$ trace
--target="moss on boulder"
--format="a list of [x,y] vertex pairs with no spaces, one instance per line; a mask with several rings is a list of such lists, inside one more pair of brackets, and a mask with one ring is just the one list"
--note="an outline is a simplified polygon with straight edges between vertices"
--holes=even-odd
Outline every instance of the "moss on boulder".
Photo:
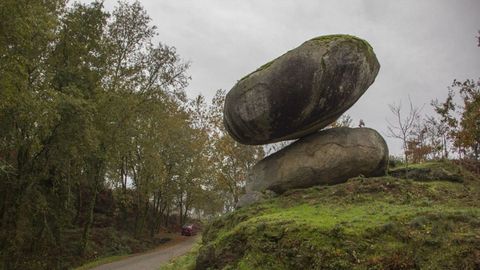
[[420,182],[392,177],[354,178],[343,184],[331,186],[319,186],[307,189],[292,190],[264,202],[240,209],[213,222],[204,232],[202,245],[197,258],[196,269],[480,269],[480,180],[461,170],[465,183],[440,181]]
[[258,69],[239,80],[226,96],[224,111],[224,123],[227,130],[234,139],[244,144],[262,144],[303,137],[323,128],[334,121],[357,101],[374,81],[379,70],[380,65],[370,45],[365,41],[359,38],[347,35],[331,35],[308,40],[298,47],[263,65]]

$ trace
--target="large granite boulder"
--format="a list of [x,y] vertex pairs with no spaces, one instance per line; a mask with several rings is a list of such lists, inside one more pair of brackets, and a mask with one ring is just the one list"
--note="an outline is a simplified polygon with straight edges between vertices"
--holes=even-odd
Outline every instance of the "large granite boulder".
[[[382,136],[374,130],[369,128],[346,128],[342,127],[323,130],[300,139],[294,143],[258,162],[252,169],[249,175],[246,188],[247,193],[262,192],[270,190],[276,193],[282,193],[288,190],[298,188],[305,188],[317,185],[328,185],[342,183],[350,178],[362,175],[366,177],[380,176],[386,173],[388,161],[388,148]],[[249,202],[243,202],[246,206]]]
[[234,139],[241,143],[255,145],[299,138],[314,132],[333,122],[343,113],[355,103],[373,82],[379,70],[380,66],[372,49],[367,42],[354,36],[344,35],[332,35],[319,37],[308,41],[279,57],[238,81],[227,95],[224,110],[224,123],[227,130]]

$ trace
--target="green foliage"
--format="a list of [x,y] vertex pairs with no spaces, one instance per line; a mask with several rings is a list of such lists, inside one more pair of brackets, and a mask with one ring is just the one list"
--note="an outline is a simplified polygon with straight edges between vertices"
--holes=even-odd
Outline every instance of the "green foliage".
[[[449,89],[446,100],[442,103],[437,100],[432,101],[432,105],[438,115],[439,123],[443,126],[444,146],[446,152],[447,139],[455,147],[460,157],[468,158],[476,160],[480,160],[480,119],[480,91],[480,81],[476,81],[472,79],[468,79],[464,81],[460,81],[455,79]],[[460,96],[461,100],[460,104],[455,103],[455,96]]]
[[[194,207],[201,208],[209,179],[207,130],[195,123],[202,121],[192,111],[192,107],[183,90],[189,79],[186,73],[189,64],[181,60],[174,47],[154,43],[153,38],[157,35],[156,28],[150,24],[151,20],[139,2],[130,3],[122,2],[110,13],[106,12],[101,2],[66,5],[65,1],[21,1],[5,0],[0,5],[0,149],[0,269],[65,269],[72,265],[92,258],[92,251],[120,254],[132,252],[136,243],[127,243],[116,235],[120,230],[127,236],[142,240],[148,234],[152,239],[162,226],[185,222]],[[106,243],[93,238],[98,231],[104,233],[103,238],[113,240]],[[109,230],[99,230],[98,226],[112,228],[114,235],[108,235]],[[178,221],[172,222],[172,212],[178,212]]]
[[404,159],[402,157],[398,156],[390,155],[389,158],[389,169],[396,168],[402,166],[404,166]]
[[347,183],[333,186],[321,186],[303,190],[294,190],[262,203],[243,208],[215,221],[204,231],[202,244],[197,259],[197,267],[216,269],[397,269],[450,269],[454,268],[475,269],[480,265],[479,256],[480,216],[478,196],[480,195],[480,181],[466,172],[464,176],[470,180],[463,184],[447,182],[416,182],[389,177],[351,179]]
[[248,168],[263,155],[263,149],[243,146],[233,141],[224,131],[221,119],[225,92],[220,91],[209,106],[201,96],[193,100],[187,99],[184,90],[190,79],[186,72],[190,64],[181,60],[174,47],[153,42],[158,33],[150,18],[139,2],[122,2],[110,13],[105,10],[101,1],[85,4],[66,5],[65,1],[23,1],[4,0],[0,5],[0,151],[0,269],[62,269],[105,255],[119,255],[143,250],[162,228],[174,228],[187,222],[191,215],[210,217],[232,209],[241,191]]
[[208,118],[211,126],[210,135],[212,139],[210,159],[213,165],[213,171],[212,175],[216,182],[214,185],[220,195],[223,202],[223,209],[225,212],[232,211],[237,203],[240,196],[243,192],[249,170],[258,161],[264,157],[265,153],[262,146],[249,146],[238,143],[227,133],[223,124],[223,107],[225,100],[225,90],[219,90],[214,97]]
[[166,265],[159,268],[161,269],[158,270],[180,270],[178,269],[187,270],[191,270],[195,269],[195,263],[198,252],[200,246],[198,242],[197,244],[193,246],[191,250],[187,253],[181,256],[174,259]]
[[467,80],[463,82],[457,81],[455,80],[452,86],[457,88],[463,101],[463,110],[461,113],[460,128],[456,134],[455,144],[464,151],[469,151],[473,152],[473,156],[477,161],[480,157],[480,88],[480,84],[472,80]]

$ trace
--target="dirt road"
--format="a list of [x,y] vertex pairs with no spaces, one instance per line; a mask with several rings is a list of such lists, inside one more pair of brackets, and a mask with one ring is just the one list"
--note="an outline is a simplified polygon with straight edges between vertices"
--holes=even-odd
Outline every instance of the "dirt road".
[[106,264],[93,268],[93,270],[158,270],[160,266],[168,263],[170,259],[184,254],[190,250],[193,245],[197,240],[199,236],[194,237],[189,237],[182,241],[173,245],[162,247],[147,253],[134,256],[118,261]]

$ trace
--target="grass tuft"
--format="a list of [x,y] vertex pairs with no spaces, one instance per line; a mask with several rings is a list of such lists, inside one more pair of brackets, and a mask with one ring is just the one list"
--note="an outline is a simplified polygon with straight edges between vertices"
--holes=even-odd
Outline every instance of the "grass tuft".
[[164,266],[159,268],[159,270],[191,270],[195,269],[195,263],[199,248],[200,248],[200,243],[196,243],[188,253],[182,256],[175,258],[168,263],[168,264]]

